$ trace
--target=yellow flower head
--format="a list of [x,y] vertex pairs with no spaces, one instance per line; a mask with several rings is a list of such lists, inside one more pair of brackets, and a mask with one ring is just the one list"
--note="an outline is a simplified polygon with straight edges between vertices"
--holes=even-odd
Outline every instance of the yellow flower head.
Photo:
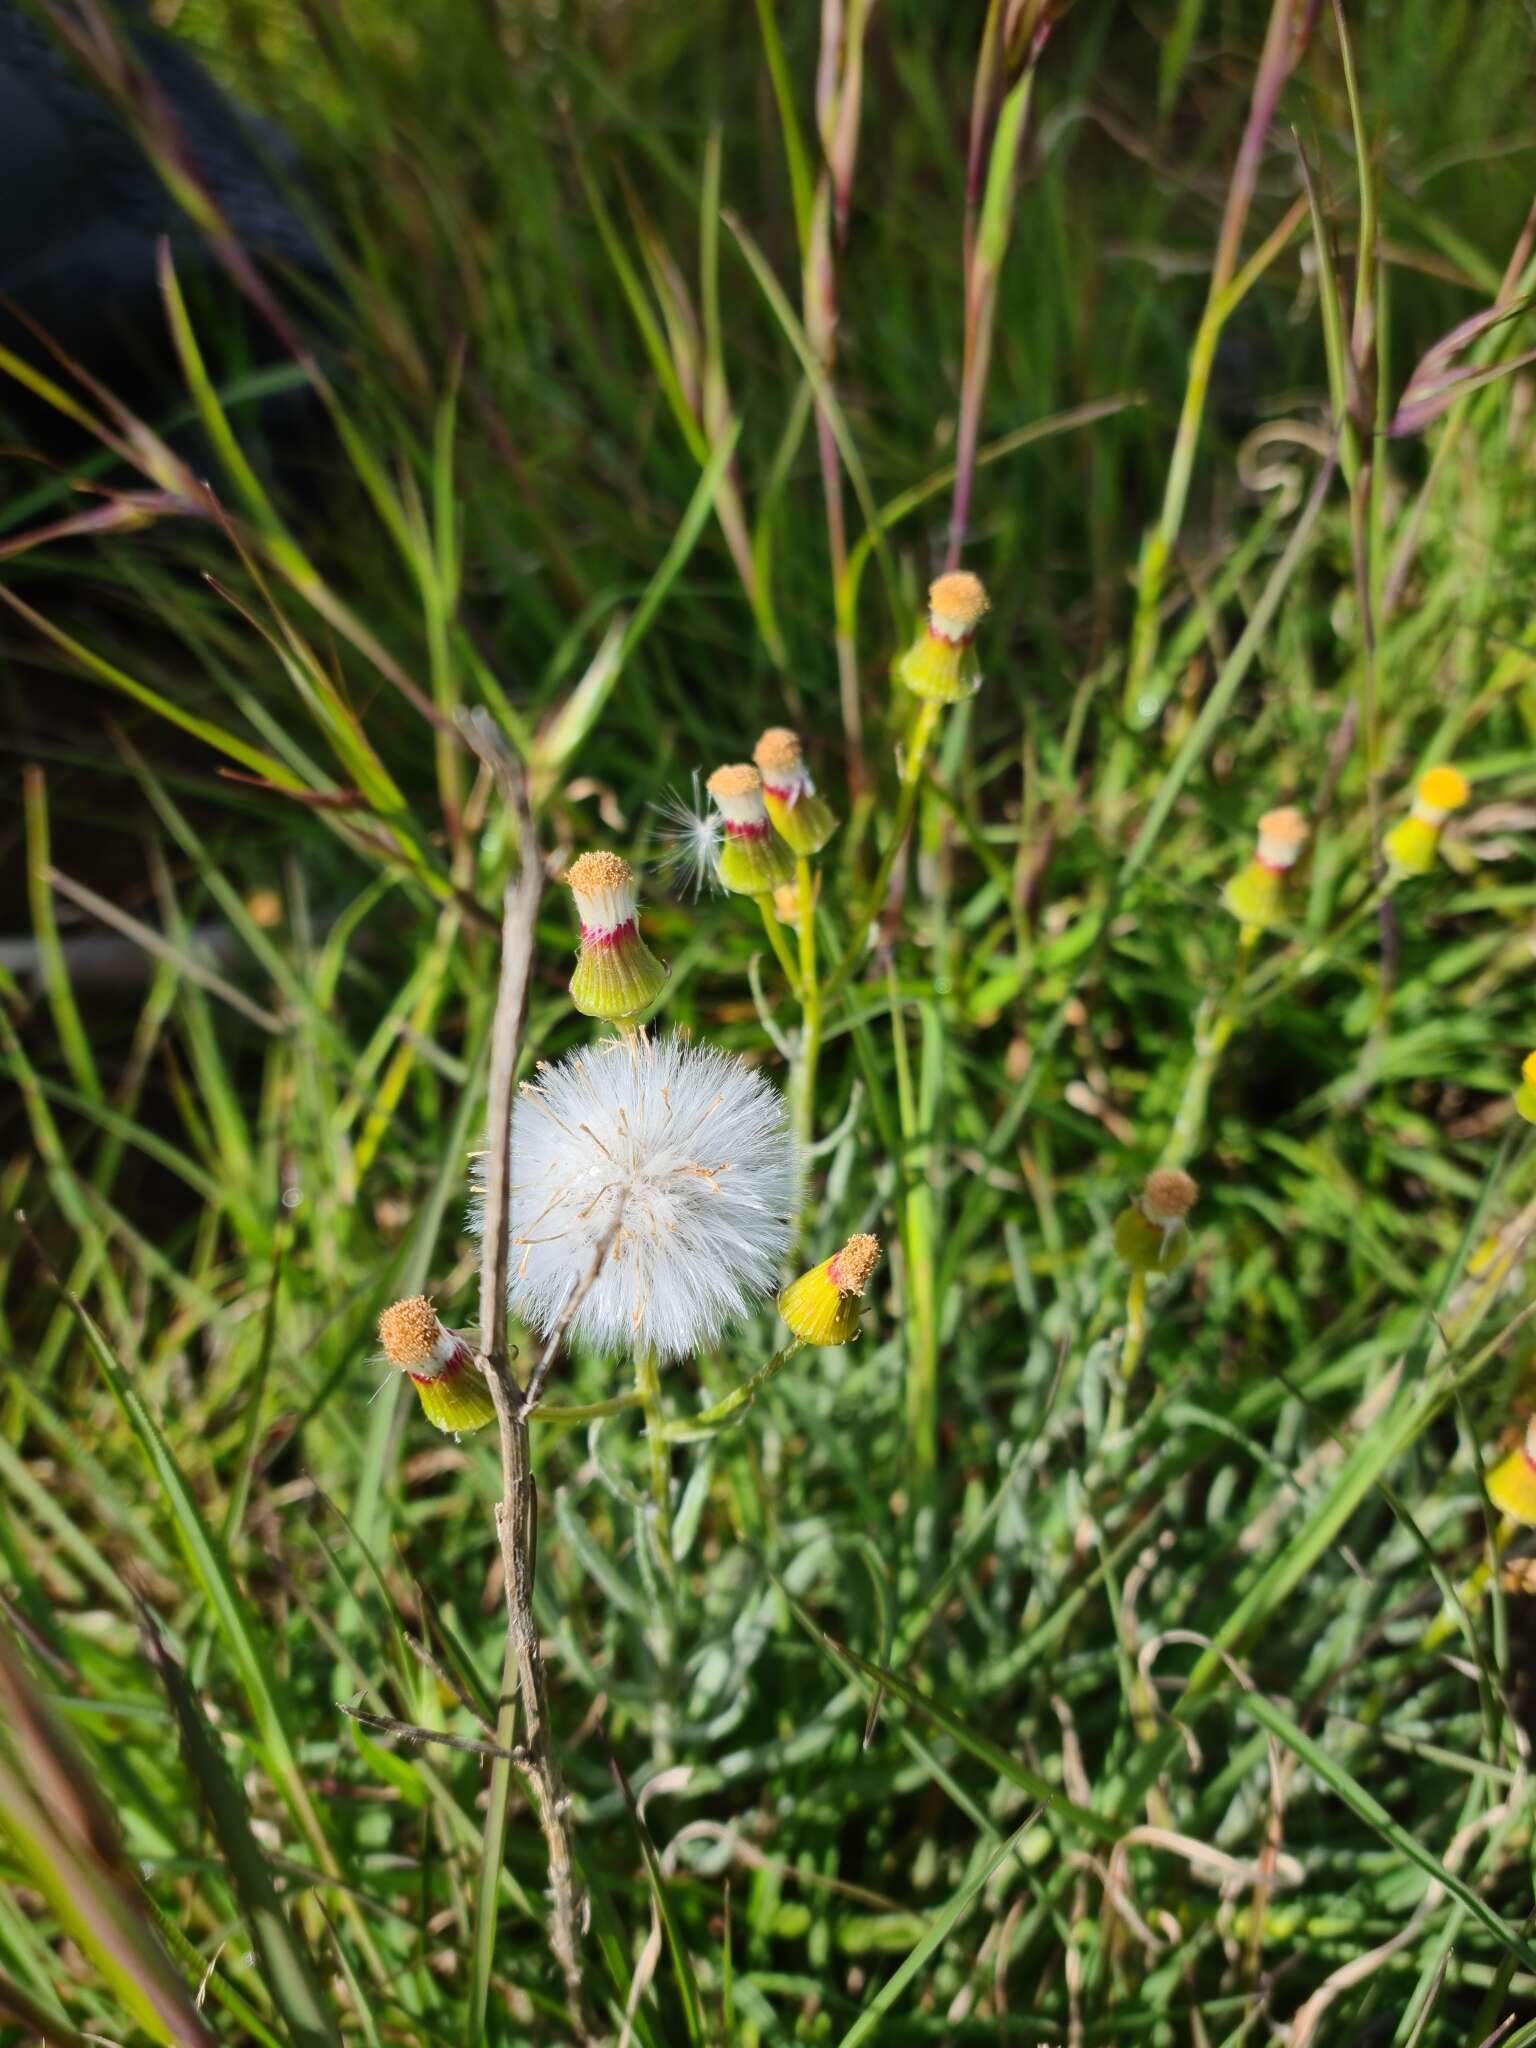
[[1297,809],[1282,806],[1263,815],[1258,822],[1256,850],[1247,867],[1229,881],[1223,893],[1224,906],[1249,931],[1266,931],[1279,920],[1282,910],[1284,877],[1300,858],[1310,831],[1306,820]]
[[1491,1502],[1504,1514],[1524,1526],[1536,1528],[1536,1417],[1527,1427],[1521,1444],[1486,1473],[1486,1487]]
[[1158,1168],[1148,1175],[1141,1191],[1114,1224],[1114,1245],[1119,1256],[1133,1273],[1171,1272],[1187,1258],[1191,1244],[1186,1219],[1200,1191],[1189,1174],[1177,1168]]
[[859,1333],[859,1302],[882,1254],[879,1240],[870,1233],[851,1236],[839,1252],[793,1281],[779,1297],[779,1312],[794,1335],[809,1344],[824,1347],[844,1345]]
[[723,835],[717,858],[717,874],[722,885],[730,892],[754,896],[769,894],[794,877],[794,860],[788,846],[775,830],[765,807],[762,778],[755,765],[740,763],[721,766],[707,779],[706,788],[722,819]]
[[390,1363],[411,1377],[428,1420],[440,1430],[455,1434],[476,1430],[494,1418],[495,1408],[485,1379],[467,1342],[441,1324],[431,1301],[422,1295],[396,1303],[382,1313],[378,1326],[379,1340]]
[[581,928],[581,943],[570,987],[573,1004],[582,1014],[612,1022],[630,1022],[655,1002],[665,985],[666,971],[650,952],[639,932],[635,880],[630,864],[610,851],[593,851],[580,855],[563,877],[573,893]]
[[990,603],[980,579],[968,572],[956,571],[941,576],[930,585],[927,624],[898,665],[897,674],[902,683],[916,696],[946,704],[958,703],[975,693],[983,679],[974,646],[975,632]]
[[1410,813],[1384,836],[1383,848],[1391,867],[1401,875],[1421,875],[1433,869],[1442,828],[1451,814],[1466,804],[1470,791],[1466,776],[1452,765],[1438,765],[1427,770],[1417,781]]
[[819,852],[836,831],[839,820],[817,791],[804,761],[800,737],[789,728],[773,727],[763,732],[754,751],[754,761],[760,773],[766,811],[777,832],[797,855],[808,856]]

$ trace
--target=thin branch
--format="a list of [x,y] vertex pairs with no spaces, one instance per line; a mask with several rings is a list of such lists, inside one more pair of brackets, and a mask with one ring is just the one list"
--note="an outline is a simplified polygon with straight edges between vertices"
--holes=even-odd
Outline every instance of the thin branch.
[[[581,2044],[591,2040],[580,1957],[581,1902],[574,1867],[567,1796],[552,1744],[547,1689],[533,1602],[538,1510],[524,1400],[507,1363],[506,1336],[511,1184],[511,1114],[543,872],[523,771],[484,714],[460,722],[465,739],[491,772],[516,833],[519,865],[504,898],[501,966],[490,1061],[487,1146],[484,1157],[479,1366],[486,1376],[497,1417],[503,1488],[496,1512],[507,1617],[506,1683],[514,1669],[523,1710],[525,1763],[547,1848],[552,1905],[550,1945],[565,1982],[572,2032]],[[502,1824],[496,1802],[505,1802],[507,1758],[498,1756],[487,1831]],[[510,1702],[503,1697],[501,1735]]]
[[433,1743],[474,1755],[503,1759],[523,1766],[529,1762],[527,1749],[519,1747],[507,1748],[495,1743],[436,1730],[394,1718],[376,1715],[337,1701],[337,1709],[350,1719],[377,1733],[416,1743]]

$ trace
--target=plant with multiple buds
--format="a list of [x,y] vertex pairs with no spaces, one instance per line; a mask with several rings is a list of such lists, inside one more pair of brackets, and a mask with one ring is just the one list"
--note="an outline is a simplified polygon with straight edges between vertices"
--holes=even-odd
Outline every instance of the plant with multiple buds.
[[1452,765],[1438,765],[1425,772],[1417,781],[1409,814],[1385,834],[1382,847],[1391,872],[1398,877],[1417,876],[1430,872],[1435,864],[1442,830],[1450,816],[1467,802],[1470,788],[1466,776]]

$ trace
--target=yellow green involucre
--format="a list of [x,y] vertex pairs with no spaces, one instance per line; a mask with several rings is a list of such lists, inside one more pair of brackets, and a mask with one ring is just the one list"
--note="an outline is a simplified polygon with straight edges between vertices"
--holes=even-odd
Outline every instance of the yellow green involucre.
[[1486,1472],[1486,1487],[1490,1501],[1504,1514],[1524,1526],[1536,1528],[1536,1420],[1527,1426],[1522,1444]]
[[850,1238],[839,1252],[793,1281],[779,1297],[779,1312],[794,1335],[809,1345],[825,1347],[843,1346],[859,1333],[861,1297],[882,1255],[878,1238],[863,1233]]
[[976,630],[990,603],[980,579],[966,571],[954,571],[938,577],[930,586],[927,623],[897,666],[897,674],[902,684],[918,698],[948,705],[964,701],[980,687],[982,675],[974,643]]
[[768,896],[795,876],[794,855],[775,830],[766,810],[761,776],[755,765],[739,763],[719,767],[708,779],[706,787],[722,818],[723,830],[717,861],[718,879],[729,892],[751,896]]
[[1521,1068],[1521,1080],[1514,1097],[1514,1105],[1517,1112],[1527,1123],[1536,1125],[1536,1051],[1526,1055]]
[[1140,1193],[1115,1221],[1113,1237],[1117,1255],[1134,1274],[1171,1273],[1189,1256],[1191,1241],[1186,1219],[1200,1191],[1192,1178],[1180,1169],[1158,1168],[1149,1174]]
[[476,1431],[494,1418],[495,1409],[487,1384],[468,1343],[441,1323],[429,1298],[415,1297],[394,1304],[379,1317],[379,1340],[390,1363],[411,1377],[427,1419],[441,1431],[456,1434]]
[[826,801],[819,796],[804,762],[800,737],[790,729],[781,727],[765,730],[754,749],[754,761],[760,773],[766,812],[775,830],[796,855],[809,857],[819,852],[838,829],[839,820]]
[[1256,851],[1247,866],[1227,883],[1223,893],[1223,905],[1247,931],[1260,932],[1270,929],[1282,917],[1285,877],[1298,861],[1308,836],[1308,825],[1299,811],[1285,806],[1265,814],[1259,821]]
[[1401,876],[1419,876],[1432,870],[1436,860],[1442,830],[1449,816],[1465,804],[1470,791],[1466,776],[1450,764],[1430,768],[1417,782],[1411,812],[1385,835],[1382,848],[1392,869]]
[[655,1002],[666,984],[666,970],[649,951],[639,932],[634,877],[630,865],[612,852],[596,851],[579,856],[565,876],[574,898],[581,924],[581,945],[569,988],[574,1005],[583,1015],[614,1023],[631,1023]]

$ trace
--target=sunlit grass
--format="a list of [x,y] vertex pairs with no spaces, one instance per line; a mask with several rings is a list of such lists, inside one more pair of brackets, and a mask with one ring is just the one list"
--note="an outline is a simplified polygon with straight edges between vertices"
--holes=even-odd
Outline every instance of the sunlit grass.
[[[1476,1578],[1493,1531],[1480,1480],[1530,1402],[1522,1263],[1536,1181],[1512,1097],[1533,1040],[1530,390],[1518,377],[1465,389],[1422,435],[1381,435],[1431,344],[1495,298],[1525,217],[1531,25],[1515,10],[1413,4],[1355,31],[1353,95],[1329,12],[1295,60],[1225,267],[1216,258],[1269,11],[1171,3],[1157,20],[1078,0],[1027,86],[972,18],[898,3],[871,16],[855,156],[844,129],[821,188],[814,9],[359,12],[226,9],[208,0],[177,24],[305,145],[340,281],[305,364],[249,376],[224,309],[163,270],[180,395],[160,423],[125,420],[38,347],[30,365],[101,427],[95,496],[8,454],[6,684],[28,765],[7,844],[36,950],[0,989],[5,1111],[0,1248],[0,1590],[16,1645],[0,1742],[0,2003],[25,2037],[195,2038],[285,2042],[567,2041],[541,1835],[516,1792],[500,1861],[483,1749],[409,1742],[337,1709],[494,1746],[503,1649],[493,1445],[437,1438],[376,1352],[379,1309],[422,1291],[459,1327],[476,1314],[466,1160],[482,1138],[500,894],[517,849],[454,717],[482,704],[524,759],[546,848],[615,847],[638,863],[669,1020],[786,1073],[800,1015],[750,904],[666,896],[653,867],[663,794],[789,722],[845,822],[819,860],[824,981],[805,1259],[868,1229],[889,1247],[858,1344],[788,1357],[773,1318],[666,1376],[676,1591],[636,1535],[655,1474],[614,1370],[577,1352],[549,1399],[596,1416],[532,1432],[542,1504],[537,1605],[583,1883],[592,2007],[639,2042],[1256,2040],[1470,2043],[1532,2040],[1529,1595]],[[894,675],[956,525],[991,594],[982,689],[915,748]],[[1128,1293],[1111,1231],[1151,1167],[1174,1161],[1200,1182],[1189,1258]],[[1473,786],[1427,874],[1382,887],[1374,851],[1422,767],[1447,759]],[[1286,803],[1313,828],[1273,925],[1250,942],[1222,902],[1263,814]],[[588,1035],[566,998],[576,927],[555,890],[542,903],[525,1058],[553,1058]],[[963,289],[967,151],[977,147],[990,375]],[[282,383],[314,394],[300,445],[268,446],[252,393]],[[76,943],[110,912],[137,982],[94,983]],[[977,69],[1014,108],[996,161],[968,129]],[[123,1837],[107,1855],[59,1788],[92,1783]],[[1468,360],[1504,362],[1529,345],[1522,305]],[[978,459],[967,512],[951,520],[970,405]],[[847,240],[815,220],[850,174]],[[1363,190],[1383,258],[1357,275]],[[105,505],[98,532],[37,534]]]

